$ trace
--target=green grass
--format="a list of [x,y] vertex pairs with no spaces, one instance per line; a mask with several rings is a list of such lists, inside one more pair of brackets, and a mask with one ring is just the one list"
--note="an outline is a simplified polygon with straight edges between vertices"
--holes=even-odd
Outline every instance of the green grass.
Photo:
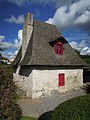
[[26,116],[22,116],[21,120],[39,120],[36,118]]

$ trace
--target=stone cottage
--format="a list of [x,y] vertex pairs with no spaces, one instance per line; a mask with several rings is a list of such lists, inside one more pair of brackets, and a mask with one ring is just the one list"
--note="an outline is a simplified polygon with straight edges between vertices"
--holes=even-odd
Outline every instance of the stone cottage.
[[60,31],[58,30],[56,26],[42,22],[41,22],[37,20],[33,20],[33,15],[29,13],[26,16],[24,21],[23,34],[22,44],[20,49],[13,63],[14,69],[13,79],[17,84],[26,94],[26,96],[33,98],[37,98],[42,97],[53,94],[57,93],[56,92],[60,93],[70,90],[68,89],[73,89],[83,85],[83,67],[86,66],[85,62],[81,59],[79,57],[72,48],[67,41],[62,35]]

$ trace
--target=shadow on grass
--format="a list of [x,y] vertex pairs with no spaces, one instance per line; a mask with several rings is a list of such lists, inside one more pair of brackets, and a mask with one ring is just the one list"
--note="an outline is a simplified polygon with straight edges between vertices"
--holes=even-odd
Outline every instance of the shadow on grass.
[[87,94],[90,94],[90,85],[88,85],[84,87],[84,91],[85,90]]
[[49,112],[44,113],[37,119],[40,120],[49,120],[50,116],[52,112],[53,111],[49,111]]

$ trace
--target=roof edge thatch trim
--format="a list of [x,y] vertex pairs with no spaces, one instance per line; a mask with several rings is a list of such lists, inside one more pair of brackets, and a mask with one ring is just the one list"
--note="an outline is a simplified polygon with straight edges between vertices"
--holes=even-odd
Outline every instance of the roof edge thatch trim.
[[83,65],[21,65],[27,67],[27,66],[30,67],[40,68],[43,67],[50,67],[54,68],[52,67],[59,68],[66,68],[64,69],[69,68],[79,68],[77,69],[88,67],[88,64],[87,66]]
[[22,56],[22,46],[21,46],[13,62],[12,63],[13,66],[17,65],[20,61]]

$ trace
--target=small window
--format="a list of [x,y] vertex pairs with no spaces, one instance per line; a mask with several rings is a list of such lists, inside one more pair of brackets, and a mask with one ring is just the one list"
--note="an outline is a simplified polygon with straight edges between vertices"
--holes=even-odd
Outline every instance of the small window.
[[64,73],[60,73],[62,74],[59,74],[59,86],[64,86],[65,84],[65,77]]
[[55,53],[59,55],[59,54],[62,55],[63,55],[63,45],[60,41],[59,43],[56,43],[54,47]]

